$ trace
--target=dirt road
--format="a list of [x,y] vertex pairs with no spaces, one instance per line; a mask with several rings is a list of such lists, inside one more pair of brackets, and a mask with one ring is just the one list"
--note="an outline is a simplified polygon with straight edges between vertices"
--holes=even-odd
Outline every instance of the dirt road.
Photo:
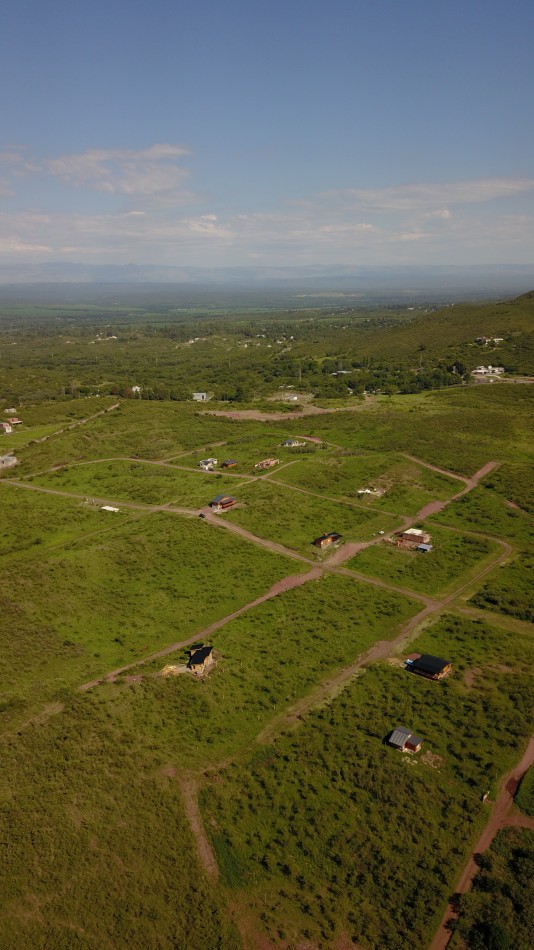
[[311,580],[315,580],[319,578],[322,572],[320,568],[314,566],[311,571],[304,574],[288,576],[275,583],[267,592],[205,628],[186,639],[172,644],[143,658],[109,672],[103,676],[78,686],[79,691],[85,692],[105,682],[113,682],[118,675],[161,658],[193,644],[198,641],[209,639],[214,632],[245,612],[280,594],[300,586]]
[[203,825],[198,804],[198,781],[190,775],[182,775],[177,777],[182,792],[186,815],[193,833],[200,862],[210,877],[215,881],[219,876],[219,868],[216,857]]
[[497,833],[502,827],[526,827],[534,829],[534,819],[522,814],[515,808],[514,800],[520,781],[534,761],[534,735],[530,741],[519,763],[506,775],[502,781],[496,802],[491,807],[490,817],[470,856],[468,861],[456,885],[454,897],[448,906],[429,950],[445,950],[452,936],[450,923],[458,919],[457,896],[468,892],[472,886],[473,880],[478,870],[477,857],[488,849]]

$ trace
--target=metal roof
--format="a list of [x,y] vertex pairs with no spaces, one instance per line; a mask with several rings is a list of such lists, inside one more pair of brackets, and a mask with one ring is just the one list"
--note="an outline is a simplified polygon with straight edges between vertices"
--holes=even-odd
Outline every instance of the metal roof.
[[389,740],[390,744],[398,746],[403,747],[412,734],[410,730],[405,727],[396,727],[393,731]]

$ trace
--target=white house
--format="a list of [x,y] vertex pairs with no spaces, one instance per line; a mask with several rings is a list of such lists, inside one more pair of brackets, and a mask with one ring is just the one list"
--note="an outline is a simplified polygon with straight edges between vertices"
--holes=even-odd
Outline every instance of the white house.
[[192,395],[193,400],[201,402],[206,401],[209,399],[208,394],[205,392],[193,392]]

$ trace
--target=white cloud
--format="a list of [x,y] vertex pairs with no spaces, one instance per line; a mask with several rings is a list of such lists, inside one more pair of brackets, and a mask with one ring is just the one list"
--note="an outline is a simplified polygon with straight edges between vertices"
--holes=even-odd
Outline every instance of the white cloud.
[[534,179],[504,179],[500,178],[458,182],[409,184],[378,189],[350,189],[324,192],[322,196],[323,200],[345,203],[346,207],[369,213],[387,213],[429,211],[438,207],[484,203],[500,198],[511,197],[534,189]]
[[112,194],[118,194],[144,196],[179,195],[183,188],[183,183],[188,175],[188,170],[177,164],[177,160],[189,154],[188,150],[181,146],[159,144],[140,151],[122,149],[92,149],[83,153],[63,155],[53,159],[46,160],[43,164],[44,170],[64,183],[81,188],[87,188]]

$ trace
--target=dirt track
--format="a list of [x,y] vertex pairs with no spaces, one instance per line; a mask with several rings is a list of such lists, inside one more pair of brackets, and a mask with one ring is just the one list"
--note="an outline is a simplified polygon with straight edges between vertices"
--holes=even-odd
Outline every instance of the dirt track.
[[521,780],[530,766],[534,764],[534,735],[530,741],[520,761],[502,780],[497,799],[492,807],[489,819],[469,858],[467,863],[456,885],[454,897],[449,904],[429,950],[445,950],[452,936],[449,922],[458,919],[457,896],[469,892],[478,869],[477,857],[489,848],[498,831],[505,827],[526,827],[534,830],[534,819],[519,813],[514,804],[514,798]]

